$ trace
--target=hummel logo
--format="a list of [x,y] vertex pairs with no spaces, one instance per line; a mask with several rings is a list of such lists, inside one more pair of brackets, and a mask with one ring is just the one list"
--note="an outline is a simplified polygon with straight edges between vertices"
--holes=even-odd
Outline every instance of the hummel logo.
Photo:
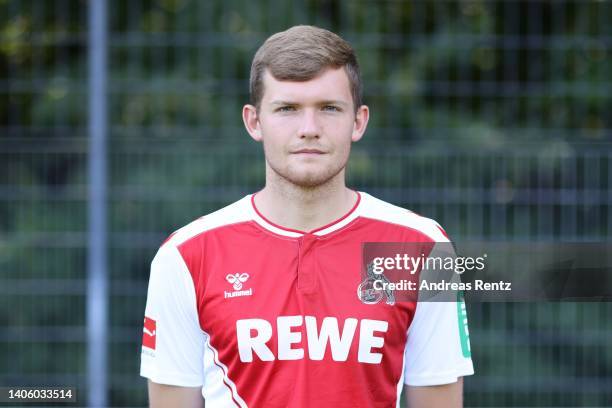
[[235,290],[231,292],[224,291],[224,297],[227,298],[237,297],[244,296],[251,296],[253,293],[253,289],[243,290],[243,283],[249,279],[250,275],[247,273],[237,273],[225,275],[226,280],[232,285]]
[[247,281],[249,277],[250,276],[246,273],[235,273],[234,275],[230,274],[226,275],[226,280],[231,284],[233,284],[233,288],[236,290],[241,290],[242,288],[242,283]]

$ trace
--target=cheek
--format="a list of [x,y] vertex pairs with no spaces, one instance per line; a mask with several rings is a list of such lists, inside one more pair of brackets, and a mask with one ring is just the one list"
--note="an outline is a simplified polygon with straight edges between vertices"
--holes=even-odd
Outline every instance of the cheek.
[[270,152],[283,150],[283,148],[286,143],[284,136],[284,133],[281,128],[277,128],[273,126],[262,127],[262,143],[263,141],[265,151]]
[[337,154],[341,155],[345,155],[349,154],[351,148],[352,140],[352,129],[353,131],[352,122],[350,126],[344,123],[342,125],[338,125],[334,127],[329,128],[331,132],[336,132],[334,144],[335,148]]
[[349,157],[351,145],[349,141],[348,143],[344,141],[341,144],[336,147],[337,151],[336,153],[338,157],[340,157],[344,160]]

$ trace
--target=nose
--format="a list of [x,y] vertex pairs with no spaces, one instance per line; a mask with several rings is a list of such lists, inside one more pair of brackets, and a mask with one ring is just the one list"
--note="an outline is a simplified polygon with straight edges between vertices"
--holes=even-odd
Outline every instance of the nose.
[[314,109],[304,109],[299,130],[299,137],[303,139],[308,138],[320,138],[320,130],[317,121],[316,113]]

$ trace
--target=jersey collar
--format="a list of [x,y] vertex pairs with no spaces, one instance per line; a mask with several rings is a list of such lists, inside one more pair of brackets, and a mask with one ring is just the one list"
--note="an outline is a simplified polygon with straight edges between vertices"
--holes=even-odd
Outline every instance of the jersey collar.
[[249,199],[254,221],[264,228],[276,234],[296,238],[306,234],[312,234],[318,236],[324,236],[340,229],[347,225],[358,217],[358,208],[362,200],[362,196],[360,192],[356,191],[357,195],[357,200],[351,209],[341,217],[325,225],[310,231],[303,231],[284,227],[273,222],[260,213],[255,204],[254,198],[257,193],[251,194]]

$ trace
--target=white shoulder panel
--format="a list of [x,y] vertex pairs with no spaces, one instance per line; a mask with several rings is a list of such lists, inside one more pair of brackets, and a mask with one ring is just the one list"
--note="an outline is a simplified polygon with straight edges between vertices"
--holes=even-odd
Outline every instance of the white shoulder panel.
[[361,192],[363,199],[359,215],[364,217],[404,226],[417,230],[428,236],[435,242],[449,242],[438,223],[430,218],[424,217],[401,207],[385,202],[366,193]]
[[234,224],[247,221],[253,218],[249,194],[241,199],[227,206],[202,217],[197,219],[176,231],[169,239],[166,244],[177,246],[191,238],[205,231],[226,225]]

